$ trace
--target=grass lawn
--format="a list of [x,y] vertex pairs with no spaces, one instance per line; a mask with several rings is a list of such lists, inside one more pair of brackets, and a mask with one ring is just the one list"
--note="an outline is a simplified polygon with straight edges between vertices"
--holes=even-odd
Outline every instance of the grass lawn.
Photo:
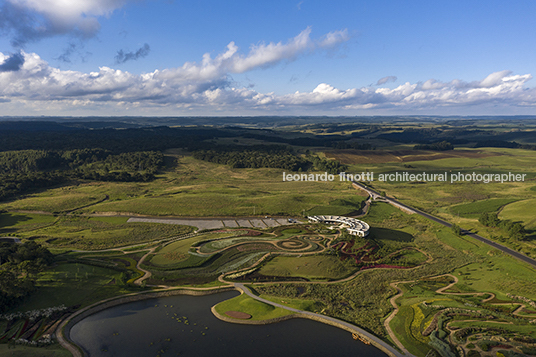
[[509,219],[515,222],[521,221],[528,229],[536,229],[536,198],[533,198],[508,204],[502,209],[499,215],[499,219]]
[[266,276],[299,277],[316,280],[327,280],[325,279],[335,280],[343,278],[351,274],[356,270],[341,261],[337,256],[317,255],[309,255],[311,256],[293,257],[288,257],[284,256],[276,257],[262,266],[258,273]]
[[[113,219],[97,219],[93,217],[63,216],[51,222],[52,216],[40,216],[47,219],[37,219],[31,215],[25,220],[25,214],[20,214],[17,223],[9,228],[10,233],[22,238],[31,238],[52,248],[72,248],[93,250],[110,248],[168,238],[191,232],[193,228],[188,226],[145,223],[126,223],[123,217],[113,217]],[[43,223],[33,223],[34,219]],[[45,224],[48,220],[49,224]]]
[[260,297],[270,301],[284,305],[289,307],[294,308],[305,311],[315,312],[319,314],[324,306],[321,302],[313,300],[301,299],[286,298],[282,298],[275,296],[261,294]]
[[499,211],[498,210],[502,207],[516,201],[515,199],[501,198],[497,198],[495,199],[483,200],[465,204],[452,206],[450,210],[454,215],[458,215],[464,217],[474,217],[478,218],[480,214],[486,212],[486,213]]
[[238,296],[220,303],[215,306],[216,311],[225,316],[226,311],[237,311],[246,313],[252,315],[251,320],[267,320],[293,314],[293,312],[258,301],[244,294]]
[[57,218],[51,215],[32,214],[9,212],[5,213],[0,213],[0,235],[7,235],[11,233],[15,232],[20,229],[32,230],[52,224]]
[[29,195],[22,199],[6,203],[1,204],[0,207],[10,210],[32,210],[56,213],[72,210],[98,202],[106,198],[105,194],[98,192],[90,192],[88,193],[76,191],[68,187],[64,187],[45,191],[43,192]]
[[151,263],[157,265],[163,265],[163,266],[177,263],[178,262],[186,260],[190,256],[188,252],[192,244],[206,240],[219,238],[231,236],[233,234],[229,232],[225,233],[211,233],[200,235],[194,237],[181,240],[167,245],[157,252],[151,259]]

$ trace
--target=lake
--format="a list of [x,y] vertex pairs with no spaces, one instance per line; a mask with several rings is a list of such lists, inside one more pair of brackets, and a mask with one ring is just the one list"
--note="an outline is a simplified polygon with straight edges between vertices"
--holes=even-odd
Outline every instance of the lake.
[[239,292],[226,292],[205,296],[188,296],[184,295],[151,299],[116,306],[89,316],[75,325],[70,332],[70,338],[91,356],[208,356],[235,357],[239,355],[264,356],[325,356],[329,355],[370,357],[387,355],[374,347],[352,339],[351,333],[319,322],[303,319],[293,319],[270,325],[243,325],[224,322],[218,319],[211,313],[210,308],[219,302],[237,296]]

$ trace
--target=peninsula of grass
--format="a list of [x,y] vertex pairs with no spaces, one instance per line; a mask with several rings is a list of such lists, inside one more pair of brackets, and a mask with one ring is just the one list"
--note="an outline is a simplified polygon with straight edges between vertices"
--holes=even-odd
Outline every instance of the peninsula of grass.
[[227,316],[226,311],[234,311],[243,312],[251,315],[251,320],[259,321],[268,320],[279,318],[289,315],[294,314],[294,312],[265,303],[254,299],[245,294],[242,294],[238,296],[215,305],[215,309],[220,315]]

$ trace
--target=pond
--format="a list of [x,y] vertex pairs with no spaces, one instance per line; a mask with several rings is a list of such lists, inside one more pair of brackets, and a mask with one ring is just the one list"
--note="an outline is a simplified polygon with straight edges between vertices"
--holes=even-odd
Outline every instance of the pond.
[[70,331],[70,338],[92,356],[233,356],[249,354],[253,356],[324,356],[328,355],[369,357],[386,355],[378,349],[353,339],[349,332],[311,320],[301,319],[293,319],[271,325],[243,325],[224,322],[218,319],[211,313],[210,308],[217,303],[238,295],[238,292],[225,292],[212,295],[200,296],[173,296],[139,301],[113,307],[90,316],[76,324]]

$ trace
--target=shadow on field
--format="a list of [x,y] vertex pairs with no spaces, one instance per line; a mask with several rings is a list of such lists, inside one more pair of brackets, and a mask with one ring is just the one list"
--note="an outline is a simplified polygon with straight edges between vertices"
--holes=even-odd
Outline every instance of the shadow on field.
[[0,216],[0,234],[10,233],[11,232],[16,231],[16,229],[14,228],[4,228],[6,227],[10,227],[22,222],[32,219],[24,215],[7,213],[1,213]]
[[370,236],[375,239],[386,240],[396,241],[401,242],[411,242],[415,239],[411,234],[404,232],[385,228],[371,227],[370,230]]
[[526,230],[526,236],[524,240],[525,241],[535,241],[536,239],[536,230],[532,230],[532,229],[530,230]]

